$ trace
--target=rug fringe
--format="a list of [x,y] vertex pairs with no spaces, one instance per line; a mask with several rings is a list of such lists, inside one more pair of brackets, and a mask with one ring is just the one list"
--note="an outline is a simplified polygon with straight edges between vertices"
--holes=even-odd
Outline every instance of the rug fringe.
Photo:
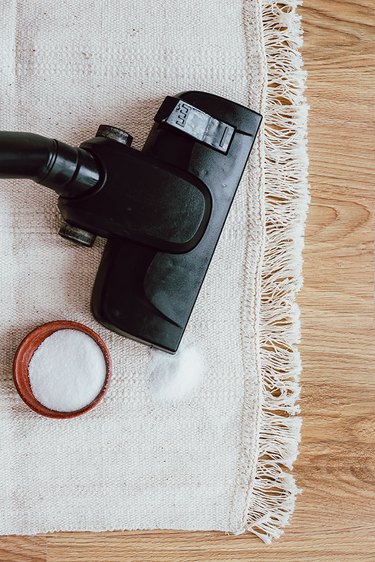
[[265,165],[264,169],[266,234],[265,250],[262,271],[261,322],[260,340],[263,393],[259,450],[255,480],[248,515],[247,529],[267,543],[280,536],[294,509],[296,496],[299,492],[293,476],[289,472],[297,456],[300,437],[301,420],[298,416],[299,380],[301,369],[300,356],[296,346],[300,338],[299,309],[295,301],[297,293],[302,285],[302,255],[304,229],[309,200],[307,177],[308,162],[306,145],[307,107],[304,96],[306,73],[302,70],[303,64],[299,49],[302,45],[302,31],[300,17],[295,11],[301,2],[294,0],[281,0],[277,2],[265,0],[263,4],[263,30],[267,63],[268,81],[264,124]]

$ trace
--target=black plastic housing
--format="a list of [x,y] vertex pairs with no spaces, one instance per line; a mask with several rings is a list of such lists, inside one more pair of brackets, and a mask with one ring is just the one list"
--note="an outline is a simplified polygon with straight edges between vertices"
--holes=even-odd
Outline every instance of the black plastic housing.
[[[262,119],[259,114],[228,100],[204,92],[186,92],[174,98],[166,98],[155,118],[156,122],[146,142],[142,152],[146,158],[165,166],[178,177],[183,173],[197,179],[197,184],[209,193],[210,209],[209,221],[195,246],[182,253],[159,251],[149,245],[113,237],[107,243],[96,279],[92,296],[92,310],[96,319],[111,330],[172,353],[177,350],[208,268],[246,164]],[[197,115],[203,123],[184,131],[182,119],[175,125],[169,117],[179,103],[183,105],[185,101],[188,113],[191,105],[220,123],[207,124],[208,135],[204,133],[205,116]],[[98,156],[93,146],[86,143],[84,147]],[[175,197],[177,205],[180,192],[177,188]],[[124,177],[131,173],[129,169],[124,171]],[[159,217],[153,216],[156,224]]]
[[210,192],[200,179],[184,170],[176,168],[166,162],[107,138],[97,137],[81,144],[80,149],[94,156],[102,170],[101,179],[95,187],[78,198],[60,197],[58,203],[62,216],[70,224],[107,238],[117,237],[138,242],[165,252],[187,252],[197,244],[207,226],[211,211],[211,203]]

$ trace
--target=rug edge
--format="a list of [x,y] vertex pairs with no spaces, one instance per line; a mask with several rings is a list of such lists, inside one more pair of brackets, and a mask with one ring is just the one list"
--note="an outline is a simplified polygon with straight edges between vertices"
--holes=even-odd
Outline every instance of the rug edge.
[[[295,0],[282,0],[277,3],[265,0],[262,5],[263,33],[267,66],[267,88],[264,125],[264,181],[266,236],[262,268],[260,320],[260,352],[263,393],[258,447],[259,451],[255,472],[255,478],[249,504],[246,529],[268,543],[281,535],[294,510],[296,495],[300,492],[290,471],[297,457],[301,426],[298,402],[300,392],[299,379],[301,371],[300,353],[297,348],[300,338],[299,308],[295,298],[303,283],[302,268],[302,257],[305,224],[309,202],[307,140],[307,104],[304,96],[306,76],[300,51],[303,42],[301,18],[296,9],[303,1]],[[275,160],[278,165],[275,174]]]

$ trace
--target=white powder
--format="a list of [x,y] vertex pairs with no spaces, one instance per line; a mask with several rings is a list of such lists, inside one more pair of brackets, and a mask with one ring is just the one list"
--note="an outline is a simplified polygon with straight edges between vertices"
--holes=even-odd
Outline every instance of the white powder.
[[197,391],[202,381],[206,368],[202,355],[196,347],[190,343],[182,343],[176,355],[170,355],[162,351],[152,349],[150,390],[152,395],[159,400],[174,401],[180,401],[192,397]]
[[68,412],[79,410],[92,402],[97,396],[104,385],[106,374],[106,365],[105,358],[98,344],[88,335],[78,330],[70,329],[63,329],[55,332],[43,341],[34,354],[29,364],[29,378],[32,391],[37,400],[45,406],[55,411]]

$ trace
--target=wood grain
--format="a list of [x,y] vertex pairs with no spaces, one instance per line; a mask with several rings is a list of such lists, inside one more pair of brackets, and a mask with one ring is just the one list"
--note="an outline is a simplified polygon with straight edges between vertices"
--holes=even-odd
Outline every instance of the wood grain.
[[374,280],[374,113],[374,0],[305,0],[305,6],[301,12],[304,18],[305,38],[304,56],[308,73],[308,98],[311,109],[309,134],[310,176],[312,198],[306,238],[305,261],[305,286],[299,300],[302,310],[303,338],[301,348],[304,363],[302,404],[304,421],[301,451],[295,471],[304,493],[300,496],[292,522],[283,538],[267,547],[251,536],[232,537],[219,533],[156,532],[76,533],[55,534],[37,537],[5,537],[0,539],[0,562],[134,562],[225,561],[290,562],[312,561],[375,561],[375,508],[374,417],[375,377],[373,284]]

